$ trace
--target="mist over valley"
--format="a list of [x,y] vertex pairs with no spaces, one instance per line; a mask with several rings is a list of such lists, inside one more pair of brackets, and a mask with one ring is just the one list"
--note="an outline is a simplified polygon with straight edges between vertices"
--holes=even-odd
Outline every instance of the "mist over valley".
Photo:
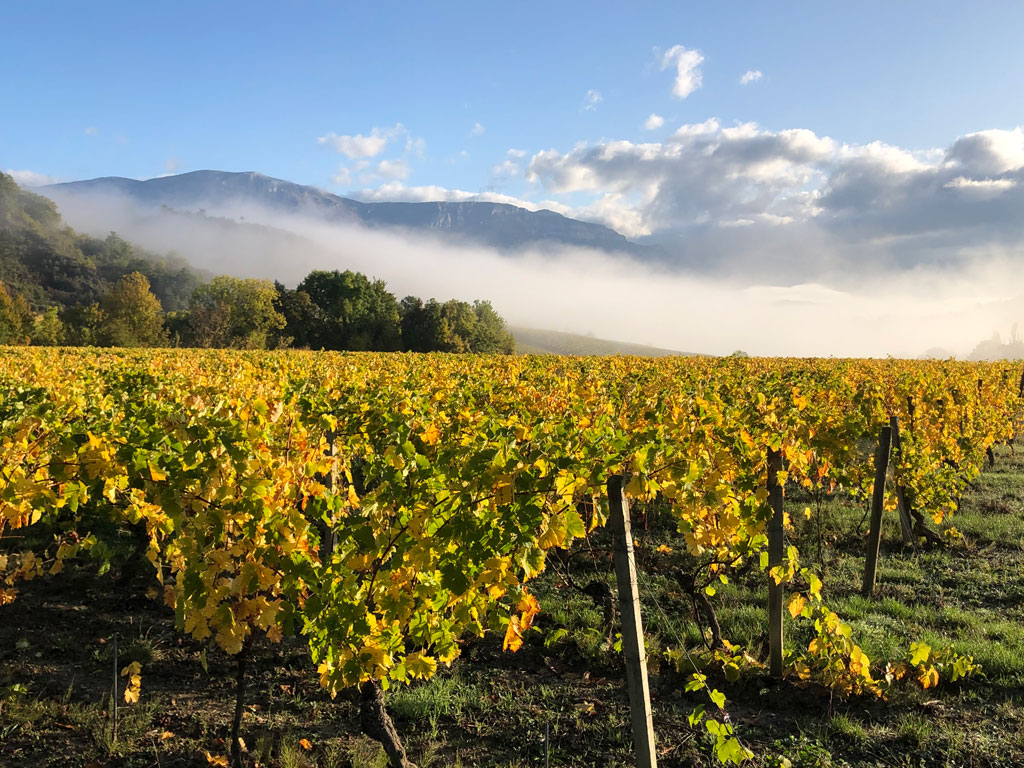
[[[1024,304],[1013,291],[1014,251],[1005,247],[950,252],[936,262],[919,250],[908,250],[906,263],[886,261],[897,247],[891,242],[865,243],[860,253],[808,230],[812,225],[776,225],[758,235],[748,227],[718,229],[717,240],[706,231],[677,250],[635,243],[608,228],[555,214],[487,201],[412,203],[362,203],[259,174],[202,171],[139,182],[109,178],[44,186],[35,190],[53,198],[71,227],[100,237],[112,230],[152,251],[178,253],[203,272],[277,280],[293,286],[313,269],[350,269],[384,279],[396,295],[452,296],[465,300],[486,297],[513,326],[575,333],[668,349],[717,354],[884,356],[917,357],[930,352],[967,356],[994,332],[1008,335]],[[679,254],[696,248],[707,254],[702,264]]]

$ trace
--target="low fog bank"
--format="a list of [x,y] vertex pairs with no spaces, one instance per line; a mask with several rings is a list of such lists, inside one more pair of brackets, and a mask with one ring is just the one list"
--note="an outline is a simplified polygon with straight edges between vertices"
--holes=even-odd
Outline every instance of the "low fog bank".
[[236,207],[207,208],[209,216],[140,208],[122,199],[54,195],[62,213],[72,227],[100,236],[114,229],[127,239],[157,252],[176,251],[198,268],[219,274],[276,279],[293,286],[312,269],[351,269],[385,280],[394,295],[489,300],[511,325],[579,333],[690,352],[727,354],[739,349],[752,355],[916,357],[938,347],[964,357],[996,330],[1005,333],[1024,316],[1024,291],[1012,253],[962,251],[938,263],[891,266],[873,250],[858,269],[850,266],[849,256],[820,239],[807,242],[766,241],[755,270],[749,246],[732,262],[728,252],[708,246],[702,270],[682,270],[585,249],[531,249],[514,256],[417,232],[405,234],[329,223],[278,212]]

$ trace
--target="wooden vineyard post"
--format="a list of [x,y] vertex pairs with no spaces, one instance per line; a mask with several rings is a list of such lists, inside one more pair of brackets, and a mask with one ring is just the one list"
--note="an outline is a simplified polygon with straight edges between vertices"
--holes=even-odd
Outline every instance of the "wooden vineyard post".
[[783,506],[783,489],[778,480],[778,474],[782,469],[782,455],[780,451],[768,448],[767,457],[767,488],[772,512],[767,526],[769,575],[768,579],[769,611],[769,661],[770,673],[773,678],[780,679],[783,673],[783,585],[775,582],[771,575],[771,569],[782,565],[784,547],[783,534],[784,511]]
[[[984,380],[981,378],[977,378],[977,383],[978,405],[981,406],[984,399]],[[991,445],[988,445],[985,450],[988,463],[990,468],[994,468],[995,464],[995,457],[993,449]]]
[[874,590],[876,578],[877,563],[880,544],[882,516],[885,491],[885,483],[889,461],[891,444],[892,430],[890,426],[885,426],[881,430],[875,456],[875,476],[873,489],[868,546],[862,592],[865,597],[870,597]]
[[628,501],[624,495],[622,476],[616,475],[609,478],[607,485],[610,514],[609,524],[614,538],[614,566],[618,590],[622,630],[623,651],[626,664],[626,677],[637,768],[656,768],[656,754],[646,657]]
[[[903,544],[914,544],[913,526],[906,500],[905,487],[898,481],[895,486]],[[898,417],[892,415],[890,419],[891,439],[891,451],[894,462],[901,460],[901,441]]]

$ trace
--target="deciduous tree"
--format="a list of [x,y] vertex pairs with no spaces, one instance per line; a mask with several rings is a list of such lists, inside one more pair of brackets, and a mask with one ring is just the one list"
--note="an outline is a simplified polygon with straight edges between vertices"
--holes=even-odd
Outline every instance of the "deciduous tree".
[[102,317],[99,330],[99,342],[104,345],[121,347],[160,346],[167,342],[163,327],[163,314],[160,302],[150,289],[149,280],[139,272],[132,272],[122,278],[104,297],[102,303]]

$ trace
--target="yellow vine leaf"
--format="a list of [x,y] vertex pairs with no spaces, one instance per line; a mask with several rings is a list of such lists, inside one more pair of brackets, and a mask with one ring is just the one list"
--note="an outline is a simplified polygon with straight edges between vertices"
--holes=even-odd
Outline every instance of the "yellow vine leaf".
[[539,603],[535,597],[528,593],[524,593],[517,605],[517,610],[522,612],[520,625],[523,630],[531,628],[535,616],[540,612],[540,607]]
[[931,647],[927,643],[921,642],[916,642],[911,644],[910,651],[910,663],[915,666],[919,666],[927,661],[931,653]]
[[435,424],[431,423],[424,430],[420,435],[421,439],[426,443],[430,445],[434,445],[440,440],[440,431]]
[[937,669],[933,666],[929,666],[919,674],[918,679],[923,689],[926,689],[937,686],[939,681],[939,675]]
[[806,598],[802,595],[798,593],[793,593],[787,601],[787,608],[792,618],[795,618],[801,614],[806,603]]
[[123,694],[124,701],[129,704],[135,703],[139,700],[141,685],[141,664],[138,662],[132,662],[121,670],[121,676],[129,678]]
[[503,650],[515,652],[519,650],[523,644],[522,633],[520,626],[520,621],[518,616],[512,616],[509,621],[503,644]]
[[406,658],[406,668],[412,677],[426,679],[431,677],[436,672],[437,666],[437,660],[427,655],[420,650],[410,654]]

